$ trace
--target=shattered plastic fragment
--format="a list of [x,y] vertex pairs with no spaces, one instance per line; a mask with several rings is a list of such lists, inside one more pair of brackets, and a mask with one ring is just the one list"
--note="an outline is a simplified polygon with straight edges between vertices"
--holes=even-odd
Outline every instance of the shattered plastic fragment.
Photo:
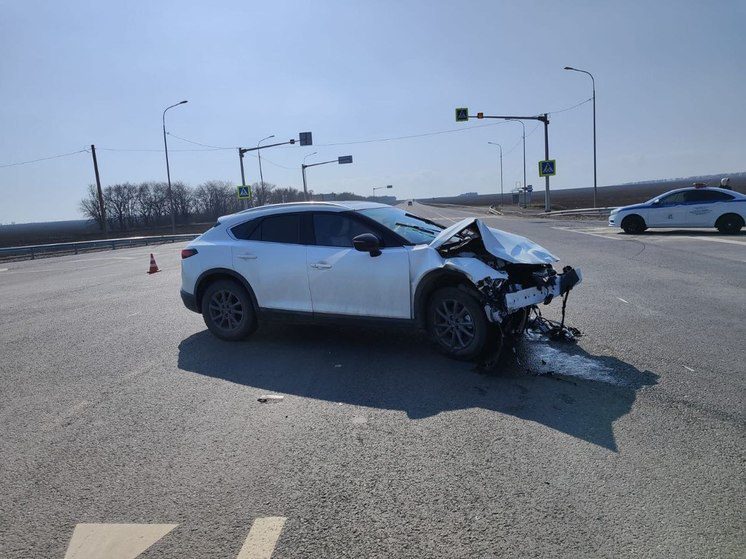
[[278,402],[283,400],[285,396],[277,395],[262,395],[256,400],[261,403],[265,403]]

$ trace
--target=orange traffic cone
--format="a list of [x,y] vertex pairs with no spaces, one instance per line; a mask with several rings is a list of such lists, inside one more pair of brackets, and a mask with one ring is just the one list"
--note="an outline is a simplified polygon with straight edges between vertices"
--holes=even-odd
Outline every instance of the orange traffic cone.
[[156,273],[160,271],[157,265],[153,254],[151,252],[150,257],[150,267],[147,273],[152,274]]

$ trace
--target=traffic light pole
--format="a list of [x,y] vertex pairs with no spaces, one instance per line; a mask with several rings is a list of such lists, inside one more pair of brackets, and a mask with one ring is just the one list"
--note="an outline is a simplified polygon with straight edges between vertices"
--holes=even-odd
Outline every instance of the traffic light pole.
[[[535,116],[520,116],[484,115],[478,112],[478,116],[466,115],[462,118],[471,119],[491,119],[514,120],[536,120],[542,122],[544,125],[545,160],[549,160],[549,150],[548,129],[549,119],[547,113]],[[549,212],[551,207],[550,200],[550,179],[548,175],[545,178],[545,212]],[[524,187],[526,186],[524,181]]]
[[[238,147],[240,164],[241,176],[241,182],[242,186],[246,187],[245,176],[243,158],[243,154],[240,147],[239,149]],[[249,201],[245,201],[244,204],[246,209],[247,208],[248,208]]]

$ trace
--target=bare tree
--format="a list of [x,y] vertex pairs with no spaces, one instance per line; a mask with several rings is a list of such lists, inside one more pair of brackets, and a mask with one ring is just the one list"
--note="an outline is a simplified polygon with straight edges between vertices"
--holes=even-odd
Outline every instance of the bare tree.
[[235,189],[231,187],[231,183],[224,181],[208,181],[195,189],[194,194],[194,198],[195,208],[197,212],[206,218],[211,219],[230,213],[234,210],[234,204],[233,202],[236,197]]
[[[174,206],[175,218],[177,222],[186,223],[190,221],[192,215],[194,204],[194,198],[192,190],[182,182],[172,183],[172,193]],[[168,209],[170,213],[170,207]]]
[[261,206],[265,205],[270,202],[270,195],[272,191],[275,187],[275,185],[271,183],[264,182],[263,185],[256,183],[252,184],[253,197],[253,201],[255,206]]
[[111,215],[112,220],[115,220],[120,230],[125,230],[130,226],[134,225],[134,216],[136,187],[130,183],[124,183],[108,186],[106,187],[104,195],[107,213]]
[[104,228],[103,217],[101,214],[101,209],[99,203],[96,186],[92,184],[89,184],[87,193],[85,198],[80,201],[79,208],[83,215],[96,222],[102,231]]

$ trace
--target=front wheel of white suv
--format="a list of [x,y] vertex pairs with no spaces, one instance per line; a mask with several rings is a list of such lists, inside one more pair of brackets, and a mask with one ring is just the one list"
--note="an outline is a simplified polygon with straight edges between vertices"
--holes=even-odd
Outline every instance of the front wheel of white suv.
[[229,341],[237,341],[248,337],[256,328],[256,317],[250,297],[245,288],[234,281],[228,280],[218,280],[208,286],[202,298],[202,313],[205,323],[212,334],[221,339]]
[[479,357],[484,351],[487,341],[490,328],[484,311],[476,299],[465,292],[455,287],[444,287],[436,291],[431,297],[428,305],[427,318],[428,331],[439,349],[449,357],[462,360],[470,360]]

